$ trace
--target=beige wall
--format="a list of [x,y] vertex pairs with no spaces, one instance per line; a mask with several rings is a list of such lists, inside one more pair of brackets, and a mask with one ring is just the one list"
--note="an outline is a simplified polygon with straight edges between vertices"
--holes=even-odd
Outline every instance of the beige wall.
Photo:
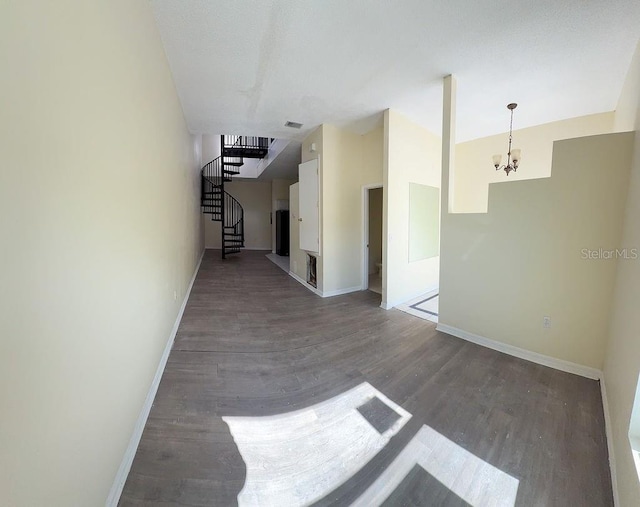
[[276,250],[276,212],[279,208],[277,206],[278,201],[281,200],[289,201],[290,186],[296,182],[292,180],[274,179],[271,183],[271,211],[272,215],[271,236],[271,249],[274,254]]
[[441,170],[441,139],[395,111],[387,110],[384,115],[386,144],[384,176],[384,233],[386,241],[383,256],[383,306],[389,308],[413,298],[438,286],[439,274],[439,256],[409,263],[409,195],[411,182],[440,188]]
[[382,159],[376,159],[375,155],[380,152],[378,146],[382,147],[383,132],[380,126],[364,136],[358,135],[331,125],[323,125],[323,144],[322,229],[322,249],[324,261],[323,292],[330,294],[338,291],[357,290],[362,287],[364,270],[362,262],[364,237],[363,218],[363,186],[382,183]]
[[[237,181],[225,183],[225,190],[237,200],[243,207],[244,211],[245,249],[262,250],[271,250],[271,226],[270,222],[271,204],[271,182]],[[205,215],[205,248],[221,249],[221,233],[220,229],[221,223],[212,221],[209,215]]]
[[[514,181],[550,177],[553,141],[613,132],[614,113],[603,113],[560,121],[514,131],[513,136],[513,148],[522,148],[522,162],[517,172],[511,172],[508,177],[504,171],[496,171],[492,164],[492,155],[502,154],[502,163],[506,163],[506,155],[508,147],[508,132],[501,134],[457,144],[455,150],[455,167],[453,181],[453,213],[481,213],[487,211],[489,188],[490,183]],[[508,111],[505,106],[505,123],[508,127]],[[518,109],[515,109],[514,120],[517,124]]]
[[0,227],[3,244],[0,253],[2,296],[0,306],[0,503],[9,506],[97,506],[105,503],[202,250],[199,203],[200,143],[189,135],[149,4],[143,1],[118,0],[83,2],[61,0],[57,2],[2,2],[0,9],[0,59],[3,63],[0,134]]
[[210,162],[221,155],[221,136],[212,134],[202,134],[202,161],[204,165]]
[[[302,146],[302,163],[317,158],[319,162],[320,194],[320,253],[317,266],[318,276],[318,289],[326,296],[360,289],[364,283],[363,248],[364,243],[363,210],[363,186],[382,183],[383,128],[381,124],[363,136],[326,124],[319,127],[304,140]],[[302,278],[306,280],[306,259],[304,266],[294,265],[292,256],[290,269]],[[292,240],[291,250],[296,251],[298,243]],[[309,148],[314,142],[317,150],[312,153]]]
[[[640,313],[638,309],[640,302],[640,260],[618,261],[615,288],[612,303],[612,315],[608,334],[609,338],[604,367],[605,382],[612,425],[614,455],[619,498],[621,507],[635,506],[640,496],[640,482],[634,465],[628,438],[629,422],[640,369]],[[621,247],[640,249],[640,133],[640,47],[639,43],[616,112],[616,128],[620,130],[635,130],[635,143],[629,188],[625,207]]]
[[[611,134],[555,142],[551,178],[491,185],[489,212],[485,214],[444,214],[442,222],[441,255],[441,280],[439,322],[461,330],[549,356],[598,369],[602,368],[616,267],[616,260],[584,260],[583,249],[616,249],[620,244],[625,195],[628,183],[632,140],[630,134]],[[551,316],[552,328],[542,329],[543,316]]]
[[377,272],[376,264],[382,262],[382,236],[383,214],[383,188],[374,188],[369,191],[369,246],[368,273],[372,274]]

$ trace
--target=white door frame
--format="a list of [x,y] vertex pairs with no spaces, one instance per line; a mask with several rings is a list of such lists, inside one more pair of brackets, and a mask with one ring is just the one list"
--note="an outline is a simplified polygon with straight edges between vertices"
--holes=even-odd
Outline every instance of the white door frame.
[[382,183],[372,184],[362,186],[362,215],[363,219],[362,246],[362,253],[361,257],[362,261],[362,281],[361,285],[363,291],[368,289],[368,282],[369,274],[368,270],[369,258],[369,250],[368,246],[369,234],[369,190],[378,188],[382,188],[384,193],[384,188]]

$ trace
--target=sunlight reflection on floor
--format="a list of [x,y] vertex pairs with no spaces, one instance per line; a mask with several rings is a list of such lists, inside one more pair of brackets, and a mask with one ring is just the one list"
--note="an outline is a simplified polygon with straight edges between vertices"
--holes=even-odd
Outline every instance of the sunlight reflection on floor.
[[475,507],[490,505],[497,507],[514,507],[519,481],[472,454],[425,424],[392,463],[353,505],[355,507],[367,507],[381,505],[412,470],[417,465],[466,502]]
[[237,497],[240,506],[285,506],[307,505],[322,498],[349,479],[383,448],[412,416],[366,382],[347,392],[302,410],[266,417],[222,417],[229,427],[247,468],[245,485]]
[[[239,506],[297,506],[308,505],[323,498],[348,480],[370,461],[409,420],[412,416],[369,384],[363,383],[349,391],[302,410],[265,417],[224,417],[247,468],[245,484],[238,496]],[[401,484],[435,481],[425,495],[436,494],[436,485],[440,494],[457,496],[460,504],[480,506],[514,507],[519,481],[472,454],[428,426],[424,425],[397,457],[352,505],[359,507],[378,506],[402,492]]]

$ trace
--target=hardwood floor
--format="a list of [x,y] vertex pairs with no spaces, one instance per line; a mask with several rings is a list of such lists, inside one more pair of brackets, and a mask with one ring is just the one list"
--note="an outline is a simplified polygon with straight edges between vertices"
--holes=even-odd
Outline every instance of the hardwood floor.
[[[517,359],[435,331],[434,324],[396,310],[380,310],[380,296],[368,291],[322,299],[301,286],[259,252],[245,251],[222,262],[217,252],[207,251],[195,282],[149,418],[120,501],[121,506],[156,505],[236,505],[247,474],[247,467],[223,417],[271,416],[305,408],[330,399],[366,382],[413,416],[367,464],[338,488],[317,501],[316,505],[349,505],[364,493],[425,425],[486,463],[518,480],[516,506],[609,506],[613,504],[599,383]],[[386,501],[385,505],[462,505],[466,504],[417,466]]]

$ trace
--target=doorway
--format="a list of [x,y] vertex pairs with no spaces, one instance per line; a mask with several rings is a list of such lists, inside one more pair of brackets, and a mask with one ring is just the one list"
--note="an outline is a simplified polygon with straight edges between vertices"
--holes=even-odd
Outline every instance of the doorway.
[[364,215],[365,229],[364,239],[363,288],[377,293],[382,295],[382,282],[383,260],[382,256],[383,222],[383,189],[381,185],[364,189]]

